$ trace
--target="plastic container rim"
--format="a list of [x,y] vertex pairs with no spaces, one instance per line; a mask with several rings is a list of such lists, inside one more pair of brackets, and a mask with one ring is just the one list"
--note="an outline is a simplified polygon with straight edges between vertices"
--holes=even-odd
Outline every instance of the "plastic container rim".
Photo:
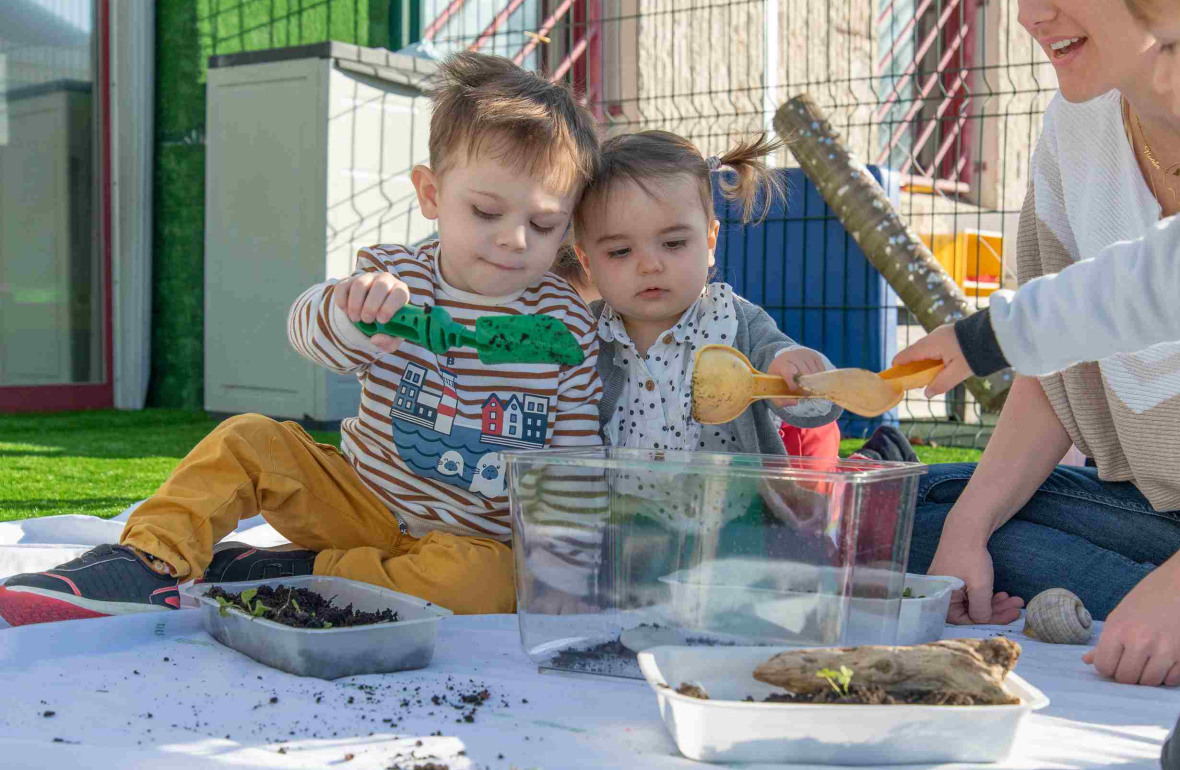
[[[500,452],[510,468],[514,460],[532,464],[616,470],[642,469],[674,472],[678,468],[695,473],[717,475],[770,477],[811,480],[868,483],[923,475],[928,472],[928,466],[920,462],[898,462],[867,460],[847,460],[825,461],[834,463],[834,470],[822,470],[807,467],[807,463],[816,464],[816,458],[744,453],[712,453],[677,450],[656,450],[612,447],[575,447],[523,450],[508,450]],[[800,467],[792,466],[792,462],[805,463]]]

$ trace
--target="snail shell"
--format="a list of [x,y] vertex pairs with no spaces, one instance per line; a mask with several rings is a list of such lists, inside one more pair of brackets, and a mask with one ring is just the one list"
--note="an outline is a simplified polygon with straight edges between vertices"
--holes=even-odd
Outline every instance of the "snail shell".
[[1062,588],[1053,588],[1042,592],[1032,599],[1027,606],[1024,634],[1039,641],[1058,644],[1086,644],[1092,636],[1092,618],[1080,599],[1074,593]]

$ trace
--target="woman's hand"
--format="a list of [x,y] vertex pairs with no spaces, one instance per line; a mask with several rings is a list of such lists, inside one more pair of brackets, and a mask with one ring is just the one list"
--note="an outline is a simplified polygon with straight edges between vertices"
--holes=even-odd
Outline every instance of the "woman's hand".
[[985,545],[974,544],[968,539],[951,530],[949,521],[927,574],[959,577],[965,584],[964,589],[953,591],[947,617],[948,622],[954,624],[1008,624],[1019,618],[1023,600],[1003,592],[993,594],[994,574],[992,560]]
[[1083,656],[1083,661],[1094,665],[1100,674],[1121,683],[1155,686],[1162,684],[1171,686],[1180,685],[1180,591],[1180,556],[1174,556],[1141,581],[1110,613],[1096,647]]
[[926,398],[930,398],[945,393],[973,375],[961,349],[953,324],[946,324],[936,329],[901,352],[893,359],[893,366],[921,361],[934,360],[941,361],[945,367],[925,389]]

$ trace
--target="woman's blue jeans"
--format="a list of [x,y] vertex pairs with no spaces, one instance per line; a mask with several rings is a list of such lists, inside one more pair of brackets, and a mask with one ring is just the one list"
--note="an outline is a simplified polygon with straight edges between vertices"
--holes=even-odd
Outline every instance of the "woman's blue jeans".
[[[1078,595],[1095,618],[1102,621],[1138,582],[1180,549],[1180,512],[1156,512],[1132,483],[1101,482],[1095,469],[1059,466],[1040,487],[1027,504],[991,536],[987,546],[995,567],[994,589],[1028,600],[1047,588],[1064,587]],[[975,463],[933,465],[919,484],[908,571],[925,574],[934,556],[946,517],[976,468]]]

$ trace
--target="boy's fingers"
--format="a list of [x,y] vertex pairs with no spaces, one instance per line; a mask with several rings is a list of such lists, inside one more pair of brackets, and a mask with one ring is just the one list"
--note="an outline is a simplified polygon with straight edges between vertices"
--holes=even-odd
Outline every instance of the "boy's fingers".
[[342,310],[347,311],[348,307],[348,301],[349,291],[352,283],[351,279],[346,279],[337,284],[333,290],[333,300],[335,305]]
[[392,353],[396,351],[401,342],[401,338],[391,336],[383,334],[375,334],[369,338],[370,342],[382,350],[387,353]]
[[384,323],[390,320],[394,314],[409,302],[409,290],[407,285],[399,280],[394,283],[377,313],[377,322]]
[[372,275],[363,275],[356,278],[349,286],[348,299],[348,305],[347,309],[349,317],[354,323],[361,320],[362,309],[373,279]]
[[370,323],[376,320],[377,316],[389,293],[391,287],[388,279],[379,278],[373,281],[365,298],[361,313],[362,320]]

